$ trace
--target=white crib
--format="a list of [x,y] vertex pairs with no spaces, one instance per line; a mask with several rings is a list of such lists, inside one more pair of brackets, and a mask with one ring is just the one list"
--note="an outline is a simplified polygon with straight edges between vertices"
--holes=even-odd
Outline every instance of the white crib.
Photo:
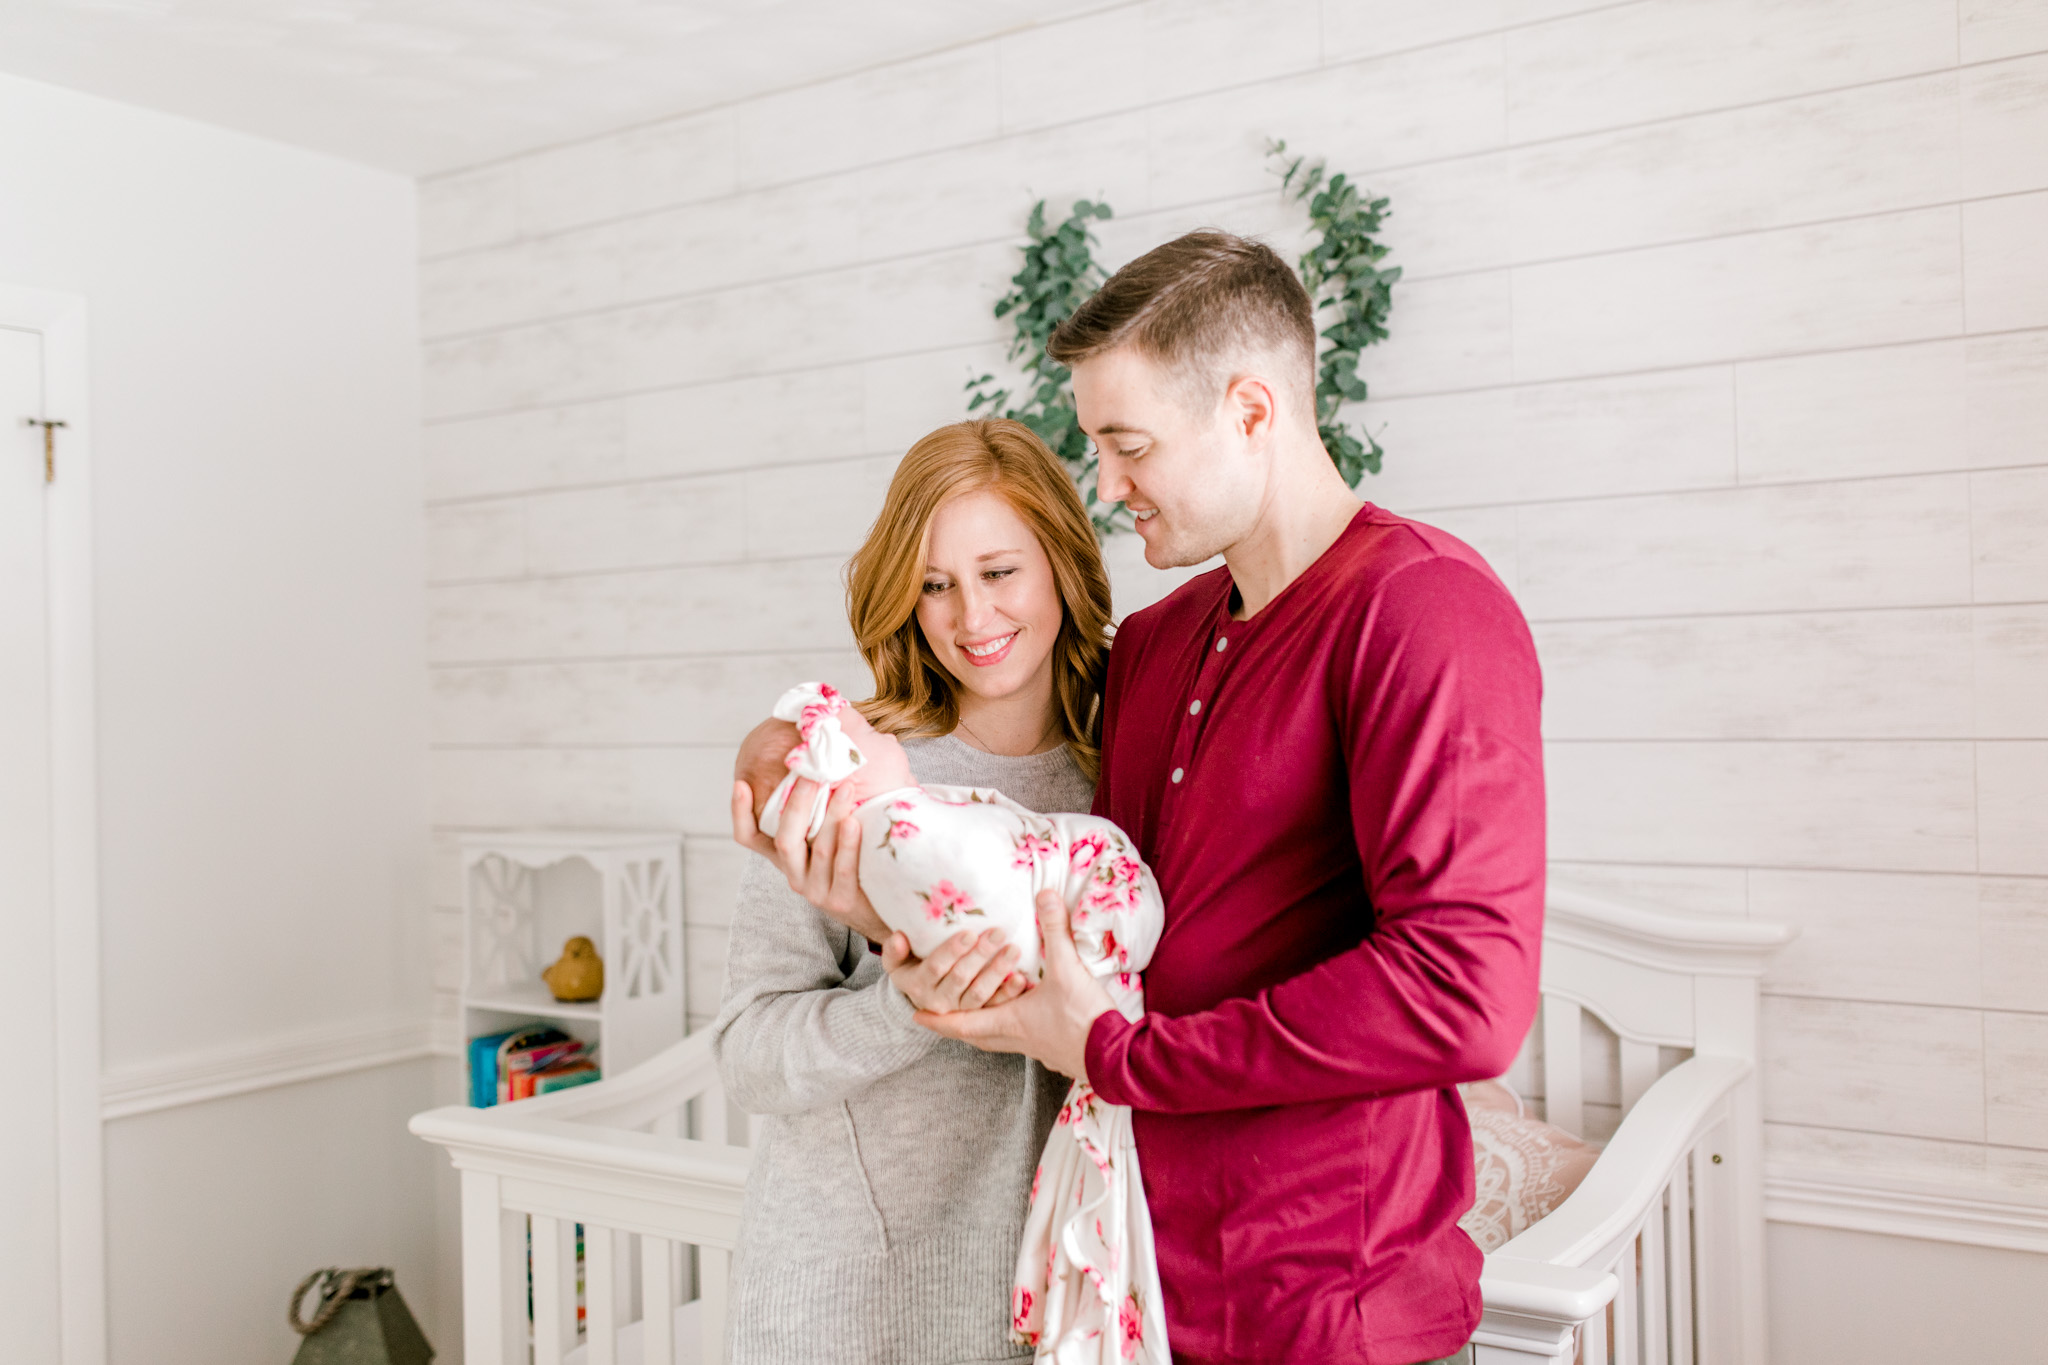
[[[1744,920],[1678,917],[1553,888],[1548,904],[1541,1018],[1509,1079],[1557,1126],[1593,1137],[1613,1133],[1583,1185],[1553,1213],[1487,1257],[1481,1283],[1486,1310],[1475,1337],[1476,1365],[1762,1365],[1765,1353],[1761,1128],[1756,1079],[1758,982],[1767,956],[1791,937],[1789,929]],[[746,1118],[725,1105],[704,1034],[697,1034],[627,1072],[599,1083],[493,1109],[441,1108],[414,1117],[411,1131],[448,1149],[460,1175],[466,1365],[709,1365],[720,1360],[729,1276],[748,1164]]]

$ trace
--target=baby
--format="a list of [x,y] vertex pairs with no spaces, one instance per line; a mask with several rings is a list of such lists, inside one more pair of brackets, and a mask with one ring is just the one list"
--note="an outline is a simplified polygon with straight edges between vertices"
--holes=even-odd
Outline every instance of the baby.
[[[960,929],[1000,928],[1021,953],[1016,969],[1035,981],[1043,970],[1034,899],[1041,890],[1056,889],[1066,901],[1079,958],[1128,1018],[1143,1015],[1140,977],[1163,928],[1163,905],[1154,878],[1117,825],[1092,815],[1034,813],[990,789],[916,785],[900,742],[873,729],[831,686],[808,682],[791,689],[742,745],[734,774],[755,792],[756,820],[763,833],[776,833],[800,777],[820,785],[807,819],[807,838],[819,833],[833,789],[852,787],[862,834],[859,882],[883,923],[906,934],[915,955],[926,957]],[[1013,1300],[1013,1328],[1041,1361],[1169,1362],[1156,1259],[1128,1107],[1104,1104],[1084,1082],[1074,1082],[1036,1172]]]

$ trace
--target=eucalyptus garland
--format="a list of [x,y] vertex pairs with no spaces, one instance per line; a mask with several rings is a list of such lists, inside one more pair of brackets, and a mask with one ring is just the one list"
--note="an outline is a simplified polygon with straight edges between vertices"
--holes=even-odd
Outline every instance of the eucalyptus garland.
[[[1388,213],[1388,199],[1365,196],[1343,173],[1329,175],[1323,163],[1287,157],[1284,141],[1268,144],[1285,195],[1306,204],[1314,241],[1296,265],[1318,314],[1334,311],[1335,319],[1320,332],[1327,343],[1317,359],[1317,425],[1323,445],[1349,486],[1381,468],[1384,450],[1362,424],[1355,435],[1338,417],[1345,402],[1364,402],[1368,388],[1357,372],[1362,349],[1387,338],[1392,286],[1401,276],[1400,267],[1379,268],[1388,250],[1375,237]],[[1048,227],[1044,199],[1029,214],[1023,266],[993,310],[996,318],[1014,320],[1008,359],[1023,371],[1020,391],[1000,385],[992,373],[968,380],[969,414],[1001,415],[1028,425],[1071,470],[1099,535],[1131,526],[1124,507],[1100,502],[1095,488],[1096,459],[1092,444],[1079,426],[1069,370],[1045,354],[1050,334],[1103,283],[1105,273],[1093,257],[1098,244],[1090,224],[1113,216],[1109,204],[1082,199],[1056,227]]]
[[994,307],[996,318],[1014,317],[1014,334],[1007,358],[1022,365],[1024,387],[1022,401],[1012,406],[1013,390],[998,386],[992,373],[968,381],[970,415],[986,411],[1022,422],[1038,434],[1072,472],[1099,536],[1131,526],[1122,504],[1103,504],[1095,489],[1096,458],[1091,443],[1079,426],[1068,368],[1052,360],[1045,352],[1051,334],[1106,278],[1093,253],[1098,243],[1089,227],[1092,220],[1112,217],[1110,205],[1083,199],[1076,202],[1066,220],[1048,230],[1043,199],[1034,204],[1028,220],[1023,268],[1011,279],[1012,288]]
[[1355,487],[1366,472],[1380,472],[1384,450],[1362,424],[1356,436],[1338,419],[1343,404],[1367,399],[1367,385],[1357,374],[1363,348],[1387,338],[1392,286],[1401,278],[1401,267],[1379,268],[1389,249],[1375,237],[1388,213],[1388,198],[1363,195],[1344,173],[1328,175],[1323,161],[1309,162],[1303,157],[1286,158],[1286,143],[1276,140],[1268,147],[1286,195],[1306,203],[1315,241],[1296,267],[1319,313],[1333,310],[1336,319],[1320,333],[1330,344],[1318,355],[1317,426],[1324,445],[1348,485]]

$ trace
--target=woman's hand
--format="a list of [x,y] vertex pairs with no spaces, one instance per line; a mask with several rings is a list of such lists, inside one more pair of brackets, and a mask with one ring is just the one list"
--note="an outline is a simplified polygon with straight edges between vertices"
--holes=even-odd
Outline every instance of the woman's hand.
[[968,929],[955,934],[925,959],[912,957],[908,937],[900,932],[891,934],[883,946],[883,966],[899,990],[920,1011],[939,1013],[967,1011],[1005,1003],[1022,993],[1028,984],[1022,975],[1013,970],[1020,956],[1019,948],[1008,943],[1002,930],[993,928],[977,933]]
[[858,883],[861,826],[851,812],[856,803],[852,786],[843,786],[830,800],[826,819],[815,841],[806,843],[807,821],[797,816],[811,810],[818,786],[806,778],[795,783],[774,839],[760,832],[753,817],[753,796],[747,782],[736,781],[731,798],[735,841],[765,857],[782,870],[791,888],[835,921],[879,944],[892,933],[879,917]]
[[1083,967],[1073,940],[1067,907],[1056,890],[1041,891],[1037,902],[1044,952],[1044,974],[1039,983],[1002,1008],[949,1012],[920,1012],[916,1021],[938,1034],[964,1041],[985,1051],[1022,1053],[1071,1078],[1085,1082],[1087,1041],[1095,1019],[1116,1007],[1104,987]]

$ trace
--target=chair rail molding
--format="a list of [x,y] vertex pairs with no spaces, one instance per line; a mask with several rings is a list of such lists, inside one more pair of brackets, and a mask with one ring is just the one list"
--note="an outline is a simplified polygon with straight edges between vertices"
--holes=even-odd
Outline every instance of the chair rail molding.
[[355,1020],[109,1070],[101,1078],[101,1118],[109,1121],[438,1055],[429,1018]]
[[1764,1178],[1767,1221],[1978,1246],[1988,1248],[2048,1254],[2048,1198],[1985,1185],[1929,1182],[1881,1172],[1859,1172],[1772,1164]]

